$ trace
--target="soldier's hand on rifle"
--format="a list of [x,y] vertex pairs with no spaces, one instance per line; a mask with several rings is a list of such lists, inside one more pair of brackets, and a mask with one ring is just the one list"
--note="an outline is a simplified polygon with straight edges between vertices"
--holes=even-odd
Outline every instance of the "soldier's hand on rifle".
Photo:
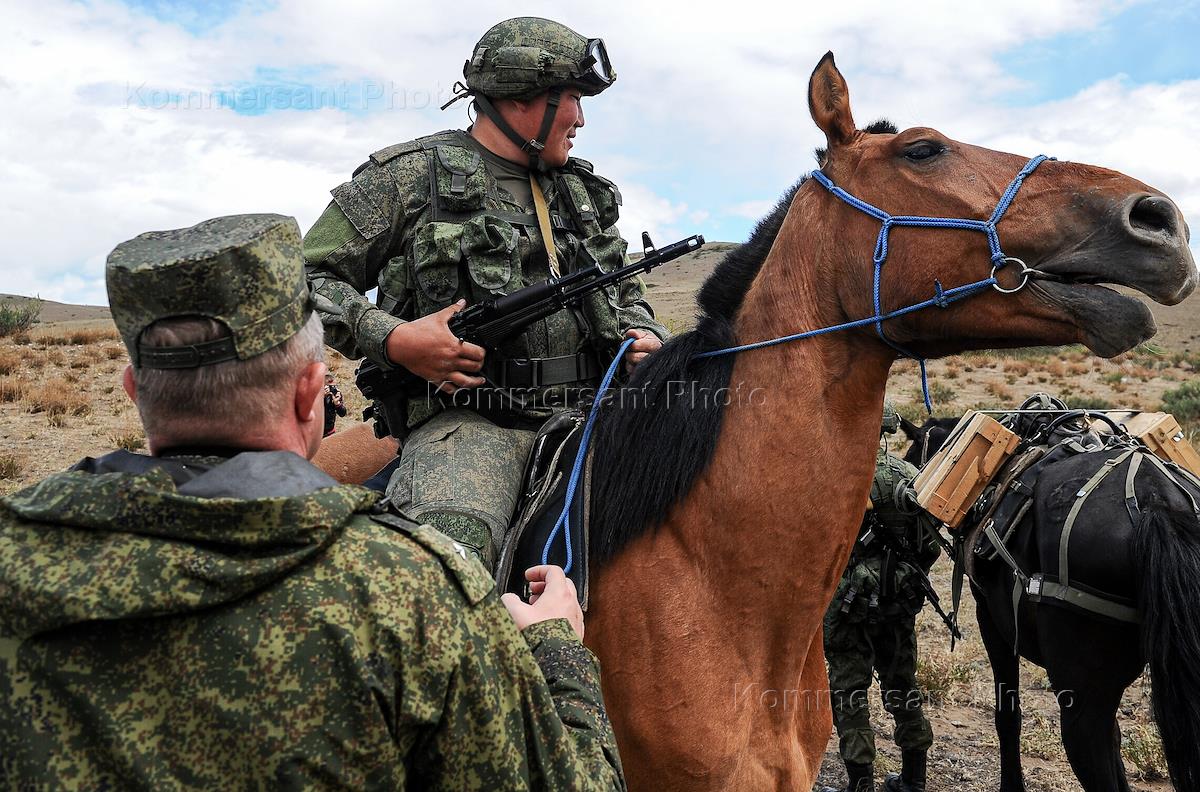
[[484,384],[484,377],[474,376],[481,369],[485,356],[484,348],[457,338],[448,327],[449,319],[466,305],[465,300],[461,300],[442,310],[396,327],[387,337],[385,344],[386,355],[390,362],[403,366],[414,374],[440,386],[440,390],[451,393],[461,388],[473,388]]
[[633,328],[624,333],[627,338],[638,338],[628,349],[625,354],[625,366],[627,373],[632,373],[635,367],[651,353],[661,348],[663,344],[659,338],[649,331]]

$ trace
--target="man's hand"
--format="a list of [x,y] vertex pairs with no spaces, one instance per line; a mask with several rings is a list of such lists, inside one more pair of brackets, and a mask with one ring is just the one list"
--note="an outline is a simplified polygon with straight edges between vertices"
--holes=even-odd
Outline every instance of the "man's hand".
[[658,337],[646,330],[631,328],[624,334],[628,338],[634,338],[638,339],[625,352],[625,364],[626,372],[631,374],[636,366],[651,353],[661,348],[663,344]]
[[484,384],[485,378],[473,375],[481,370],[486,351],[480,346],[459,340],[449,329],[448,320],[466,305],[465,300],[460,301],[440,311],[398,326],[390,332],[385,341],[385,349],[388,360],[405,368],[428,381],[439,385],[439,389],[447,393],[452,393],[461,388],[473,388]]
[[532,624],[559,618],[566,618],[582,641],[584,634],[583,614],[578,602],[574,583],[566,576],[560,567],[552,565],[542,565],[527,569],[525,573],[526,580],[530,582],[531,597],[528,605],[515,594],[509,593],[502,595],[502,601],[519,629],[523,630]]

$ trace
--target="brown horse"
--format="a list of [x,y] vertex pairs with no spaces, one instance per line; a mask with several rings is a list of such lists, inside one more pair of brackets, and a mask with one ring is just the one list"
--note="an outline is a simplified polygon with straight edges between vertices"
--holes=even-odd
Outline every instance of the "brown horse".
[[[793,188],[741,249],[720,263],[701,291],[699,327],[676,338],[641,365],[621,398],[610,400],[597,425],[595,497],[589,534],[599,567],[593,577],[586,640],[601,659],[605,695],[631,788],[656,790],[809,789],[830,736],[831,722],[820,622],[849,554],[868,495],[886,380],[897,352],[866,327],[728,356],[698,360],[697,353],[872,316],[872,254],[881,225],[810,179]],[[1047,161],[1029,176],[998,228],[1005,252],[1052,276],[1008,295],[990,288],[964,301],[903,316],[885,325],[891,340],[927,358],[973,349],[1082,342],[1101,355],[1112,356],[1150,337],[1156,329],[1146,306],[1095,283],[1123,283],[1165,304],[1181,301],[1197,283],[1184,222],[1175,205],[1151,188],[1119,173],[1086,165]],[[896,129],[882,122],[859,131],[852,119],[846,82],[827,53],[810,78],[808,100],[812,117],[827,139],[821,169],[835,184],[892,214],[986,219],[1026,158],[959,143],[930,128]],[[951,229],[898,228],[893,233],[880,287],[884,312],[928,299],[938,281],[947,288],[987,278],[992,262],[983,234]]]
[[356,423],[323,439],[319,449],[312,459],[312,463],[341,483],[363,483],[394,459],[399,452],[399,441],[389,436],[381,439],[376,437],[371,423]]

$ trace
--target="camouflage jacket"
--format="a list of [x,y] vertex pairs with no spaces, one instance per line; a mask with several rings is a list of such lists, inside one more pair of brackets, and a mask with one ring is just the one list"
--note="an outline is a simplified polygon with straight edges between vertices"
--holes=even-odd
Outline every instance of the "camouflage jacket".
[[[342,315],[324,314],[327,342],[350,358],[365,356],[390,369],[384,354],[384,339],[400,322],[425,316],[465,297],[469,304],[550,278],[550,270],[535,213],[498,184],[481,147],[466,131],[447,131],[377,151],[355,171],[352,180],[332,190],[333,200],[303,240],[308,277],[319,293],[341,306]],[[579,311],[558,311],[504,344],[498,352],[507,358],[542,358],[572,355],[590,348],[606,366],[629,328],[643,328],[665,339],[668,334],[643,298],[644,285],[636,277],[592,296]],[[606,271],[626,263],[626,244],[615,227],[621,195],[613,183],[593,173],[590,163],[572,157],[563,168],[551,170],[538,178],[548,204],[562,271],[570,271],[585,249]],[[377,287],[376,303],[363,296]]]
[[374,492],[337,484],[296,455],[283,452],[243,453],[224,460],[197,457],[163,460],[118,451],[0,500],[0,776],[9,788],[287,788],[496,790],[625,788],[613,735],[601,705],[597,662],[561,619],[517,631],[483,568],[459,555],[450,540],[431,529],[376,510]]

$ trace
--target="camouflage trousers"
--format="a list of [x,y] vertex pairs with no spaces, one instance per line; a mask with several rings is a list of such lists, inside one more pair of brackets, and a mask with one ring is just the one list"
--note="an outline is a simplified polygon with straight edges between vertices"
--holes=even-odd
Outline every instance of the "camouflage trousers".
[[917,649],[914,614],[848,621],[836,609],[836,600],[824,619],[824,648],[827,659],[834,720],[839,739],[839,753],[843,761],[861,764],[872,764],[876,753],[867,695],[874,671],[878,672],[883,707],[895,719],[894,742],[902,749],[928,750],[933,741],[932,729],[922,710],[921,695],[915,680]]
[[482,562],[489,572],[493,570],[520,495],[521,481],[535,431],[501,428],[474,412],[463,408],[452,408],[439,413],[411,431],[404,444],[399,465],[388,483],[386,495],[393,504],[414,519],[432,525],[459,543]]

